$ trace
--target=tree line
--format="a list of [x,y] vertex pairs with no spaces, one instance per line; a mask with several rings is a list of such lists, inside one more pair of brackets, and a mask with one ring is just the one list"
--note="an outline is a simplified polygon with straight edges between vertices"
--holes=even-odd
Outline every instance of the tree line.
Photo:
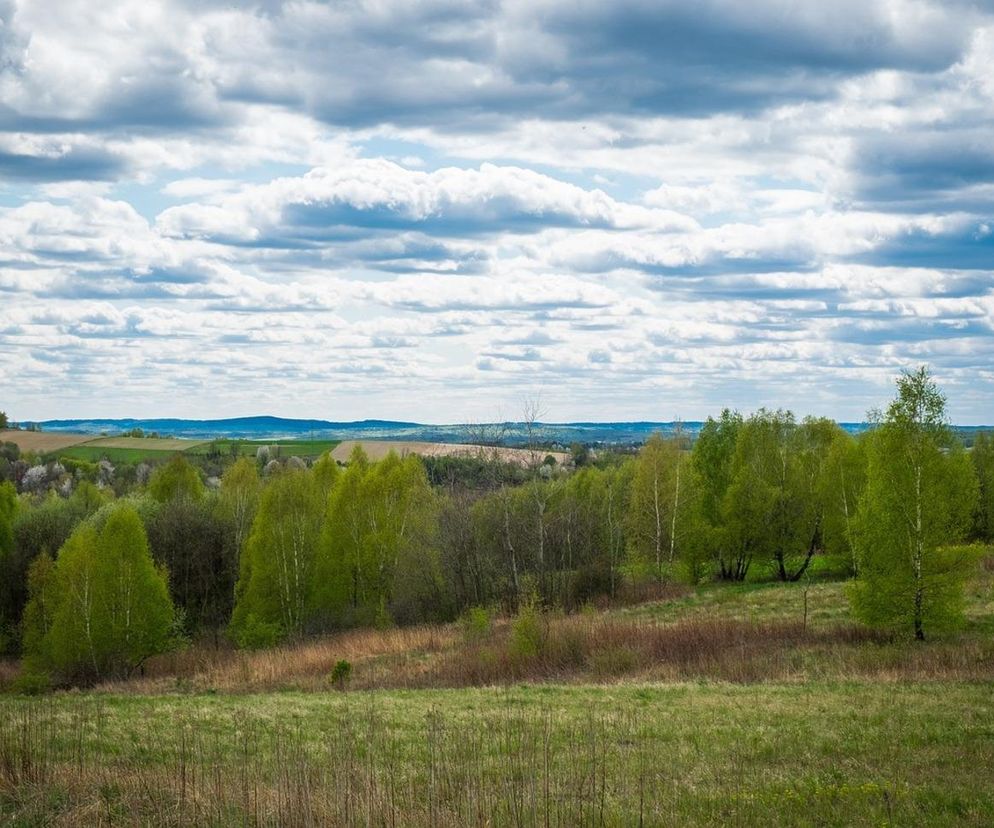
[[202,473],[179,454],[123,495],[83,480],[69,494],[19,495],[10,483],[0,485],[0,613],[5,650],[23,654],[27,671],[65,684],[129,675],[150,656],[200,635],[252,648],[346,627],[450,621],[471,606],[497,606],[514,613],[522,602],[573,610],[590,601],[636,597],[640,588],[675,579],[693,582],[767,577],[793,582],[809,576],[813,561],[824,557],[851,577],[850,598],[856,617],[872,625],[900,628],[919,638],[955,625],[962,612],[963,586],[976,555],[963,542],[994,540],[994,439],[981,433],[967,453],[948,427],[945,399],[925,368],[900,376],[894,401],[872,417],[871,429],[854,437],[832,421],[761,409],[747,417],[728,410],[707,421],[696,438],[653,436],[636,456],[576,454],[577,468],[566,471],[540,462],[528,468],[502,462],[497,454],[462,459],[391,456],[372,463],[358,447],[343,468],[327,454],[314,463],[261,464],[244,457],[227,466],[216,489],[204,486]]

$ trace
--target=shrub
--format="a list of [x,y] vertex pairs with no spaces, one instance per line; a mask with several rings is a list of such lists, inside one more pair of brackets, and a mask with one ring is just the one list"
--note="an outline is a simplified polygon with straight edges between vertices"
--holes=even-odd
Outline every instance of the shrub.
[[472,644],[478,644],[490,637],[492,630],[492,615],[485,607],[470,607],[460,618],[460,624],[465,642]]
[[276,622],[265,621],[254,614],[248,614],[237,627],[233,626],[235,643],[240,647],[246,649],[266,649],[276,646],[284,638],[284,631],[280,624]]
[[330,677],[333,685],[340,690],[344,690],[352,674],[352,664],[348,660],[342,659],[335,664]]
[[544,639],[543,619],[535,601],[532,600],[522,606],[512,625],[509,646],[509,654],[516,659],[528,659],[537,657],[543,649]]

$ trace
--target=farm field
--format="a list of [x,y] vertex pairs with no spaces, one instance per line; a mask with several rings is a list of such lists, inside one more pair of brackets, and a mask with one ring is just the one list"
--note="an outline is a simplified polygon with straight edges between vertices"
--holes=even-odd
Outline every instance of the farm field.
[[548,455],[552,455],[560,465],[569,459],[569,455],[564,452],[553,452],[538,450],[534,452],[527,449],[486,447],[466,444],[437,443],[417,441],[367,440],[344,440],[333,450],[332,455],[338,462],[346,462],[355,446],[361,445],[371,461],[379,461],[393,451],[401,455],[412,454],[423,456],[475,456],[483,452],[490,458],[496,454],[503,462],[515,462],[526,466],[535,456],[540,461]]
[[17,445],[22,452],[29,452],[50,453],[88,442],[93,438],[89,435],[40,432],[21,430],[0,431],[0,442],[11,442]]

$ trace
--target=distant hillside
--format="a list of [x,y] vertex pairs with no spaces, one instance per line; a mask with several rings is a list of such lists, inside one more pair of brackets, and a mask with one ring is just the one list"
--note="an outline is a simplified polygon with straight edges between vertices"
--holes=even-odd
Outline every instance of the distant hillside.
[[[38,423],[44,431],[80,433],[98,436],[104,434],[113,435],[136,428],[166,436],[202,440],[232,438],[256,440],[317,439],[334,440],[405,440],[446,443],[474,443],[499,434],[504,445],[524,445],[528,439],[524,423],[435,425],[374,419],[349,422],[337,422],[315,419],[291,419],[268,416],[256,416],[213,420],[108,418],[48,420]],[[642,444],[654,432],[671,435],[679,428],[691,438],[696,437],[703,423],[699,421],[670,422],[636,421],[632,422],[603,422],[543,423],[535,427],[535,439],[543,443],[567,446],[574,442],[596,445],[624,446]],[[958,426],[956,429],[969,445],[975,433],[988,427]],[[868,428],[866,423],[840,423],[848,432],[857,433]]]

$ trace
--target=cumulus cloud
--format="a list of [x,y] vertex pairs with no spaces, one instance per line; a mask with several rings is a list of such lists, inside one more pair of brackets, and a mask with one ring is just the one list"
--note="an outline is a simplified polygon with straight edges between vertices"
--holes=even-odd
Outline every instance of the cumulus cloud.
[[540,386],[556,419],[701,417],[728,403],[746,410],[765,403],[855,420],[889,393],[894,372],[922,360],[933,363],[962,421],[989,420],[994,400],[994,80],[994,12],[989,3],[918,0],[705,2],[550,0],[234,4],[131,0],[111,5],[0,0],[0,369],[15,417],[132,414],[277,414],[439,420],[486,419]]

